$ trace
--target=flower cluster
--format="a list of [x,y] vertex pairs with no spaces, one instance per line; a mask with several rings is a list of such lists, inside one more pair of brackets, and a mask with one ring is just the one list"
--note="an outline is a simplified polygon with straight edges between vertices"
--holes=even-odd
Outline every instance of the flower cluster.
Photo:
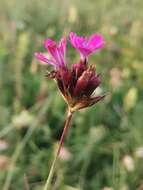
[[89,37],[89,38],[77,36],[75,33],[71,32],[69,36],[69,40],[73,47],[79,51],[80,55],[80,59],[79,63],[73,64],[69,69],[66,63],[65,55],[66,53],[66,46],[67,42],[66,38],[62,38],[58,44],[54,41],[50,39],[45,40],[44,45],[46,49],[50,55],[50,59],[46,57],[46,56],[39,52],[35,53],[36,58],[41,61],[50,65],[54,66],[54,70],[50,72],[47,73],[47,77],[54,79],[57,83],[59,89],[68,105],[71,112],[74,112],[78,110],[92,105],[96,103],[101,100],[104,96],[93,96],[93,93],[98,86],[100,85],[101,79],[100,75],[96,74],[96,69],[95,65],[88,65],[88,59],[87,59],[89,55],[104,47],[104,40],[102,36],[98,34],[94,34]]

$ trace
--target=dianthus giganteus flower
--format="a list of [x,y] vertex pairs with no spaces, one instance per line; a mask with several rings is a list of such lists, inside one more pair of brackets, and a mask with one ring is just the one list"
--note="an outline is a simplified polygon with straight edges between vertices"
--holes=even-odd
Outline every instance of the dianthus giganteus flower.
[[96,73],[96,65],[88,65],[88,56],[104,46],[104,40],[102,36],[98,34],[93,35],[88,38],[77,36],[75,33],[71,32],[69,36],[69,40],[73,47],[79,51],[80,55],[80,60],[78,63],[74,64],[70,67],[68,67],[65,59],[66,49],[66,44],[67,42],[65,38],[62,38],[59,43],[57,43],[50,39],[45,40],[44,45],[50,56],[50,58],[39,52],[35,53],[36,58],[41,61],[48,64],[52,65],[54,68],[54,70],[46,73],[47,77],[55,80],[57,84],[60,91],[68,105],[68,111],[66,119],[65,124],[60,140],[59,146],[57,152],[55,156],[45,185],[43,190],[47,190],[51,189],[51,185],[52,179],[56,165],[57,160],[66,135],[70,126],[72,118],[74,112],[80,109],[88,107],[93,105],[102,99],[103,99],[104,95],[98,96],[94,96],[93,93],[100,84],[101,80],[100,75]]
[[69,36],[69,40],[73,47],[79,51],[80,55],[80,59],[79,63],[74,64],[69,68],[66,63],[65,57],[66,51],[66,44],[67,42],[65,38],[62,38],[58,44],[54,41],[50,39],[45,40],[44,45],[51,57],[47,58],[46,56],[41,53],[37,52],[35,55],[37,59],[43,62],[51,65],[54,66],[54,70],[50,72],[47,73],[47,77],[51,78],[55,80],[57,84],[59,89],[68,105],[69,108],[71,112],[74,112],[78,110],[92,105],[96,103],[101,100],[104,96],[105,95],[97,96],[93,96],[93,93],[100,84],[101,80],[101,79],[100,75],[96,73],[96,66],[94,65],[90,65],[89,66],[87,57],[88,59],[89,54],[93,53],[100,49],[104,47],[104,40],[102,36],[98,34],[94,34],[89,37],[89,38],[77,36],[75,33],[71,32]]

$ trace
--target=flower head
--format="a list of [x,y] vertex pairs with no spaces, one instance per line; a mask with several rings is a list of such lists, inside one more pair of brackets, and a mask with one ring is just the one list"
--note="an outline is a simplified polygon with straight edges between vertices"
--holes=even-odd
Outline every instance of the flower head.
[[83,59],[80,60],[79,63],[73,64],[69,69],[65,63],[65,58],[66,42],[65,38],[62,38],[59,44],[58,44],[54,41],[50,39],[46,40],[45,43],[45,47],[51,55],[52,59],[48,59],[47,57],[40,53],[36,53],[36,57],[43,62],[45,62],[54,66],[55,66],[55,70],[49,72],[48,71],[46,76],[55,80],[62,95],[67,103],[69,108],[71,112],[74,112],[78,110],[92,105],[104,98],[104,95],[98,96],[93,96],[93,93],[100,84],[101,83],[101,79],[100,75],[96,74],[96,69],[95,65],[92,65],[88,66],[88,63],[86,57],[91,53],[97,49],[103,47],[103,38],[99,35],[92,35],[89,39],[76,36],[76,34],[72,33],[70,34],[71,42],[75,48],[79,49],[80,52]]
[[70,36],[70,41],[73,47],[77,49],[80,53],[81,58],[82,60],[86,59],[88,55],[95,52],[96,50],[104,47],[104,39],[102,35],[98,34],[94,34],[89,37],[90,38],[85,37],[81,37],[76,35],[75,33],[71,32],[69,38]]
[[104,95],[98,96],[93,96],[93,93],[100,84],[101,83],[101,79],[100,75],[96,73],[95,65],[87,66],[86,62],[82,62],[80,61],[79,63],[72,65],[71,69],[66,68],[68,67],[61,68],[58,70],[46,73],[48,78],[54,78],[57,83],[58,87],[69,107],[71,112],[74,112],[80,109],[85,108],[91,106],[99,101],[104,98]]
[[64,67],[65,65],[65,61],[66,45],[66,39],[64,38],[63,37],[59,43],[57,43],[51,39],[49,39],[45,40],[44,45],[46,49],[51,56],[51,59],[48,59],[46,56],[39,52],[36,52],[35,55],[37,59],[43,62],[54,66],[56,69],[60,67]]

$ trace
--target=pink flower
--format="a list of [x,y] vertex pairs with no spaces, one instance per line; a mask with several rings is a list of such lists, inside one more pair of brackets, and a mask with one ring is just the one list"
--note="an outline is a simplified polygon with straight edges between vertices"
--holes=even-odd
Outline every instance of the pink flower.
[[56,68],[60,68],[65,66],[65,61],[66,45],[66,39],[64,38],[62,38],[59,43],[57,43],[51,39],[49,39],[45,40],[44,45],[46,49],[51,56],[51,59],[49,59],[43,54],[39,52],[36,52],[35,55],[37,59],[45,63],[52,65]]
[[70,41],[73,47],[77,49],[80,53],[82,61],[83,60],[85,60],[89,54],[93,53],[98,49],[103,48],[105,43],[104,40],[103,36],[99,34],[94,34],[89,37],[90,38],[85,37],[81,37],[76,35],[75,33],[71,32],[69,38],[70,36]]
[[62,95],[67,103],[69,107],[71,112],[75,112],[76,111],[93,105],[104,98],[105,97],[104,95],[98,96],[94,96],[94,92],[100,84],[101,82],[101,77],[96,72],[96,66],[94,65],[88,65],[88,60],[86,59],[89,54],[94,52],[98,49],[102,48],[104,44],[104,41],[102,36],[97,34],[93,34],[90,38],[79,37],[75,34],[74,33],[70,33],[70,40],[74,48],[78,49],[81,55],[81,59],[78,63],[74,64],[70,67],[68,67],[65,63],[66,41],[65,37],[64,39],[63,37],[59,43],[57,43],[51,39],[47,39],[44,44],[45,47],[51,56],[51,59],[47,58],[46,56],[41,53],[36,53],[36,57],[41,61],[48,64],[52,65],[56,68],[50,72],[47,72],[46,77],[50,78],[55,80],[60,91]]

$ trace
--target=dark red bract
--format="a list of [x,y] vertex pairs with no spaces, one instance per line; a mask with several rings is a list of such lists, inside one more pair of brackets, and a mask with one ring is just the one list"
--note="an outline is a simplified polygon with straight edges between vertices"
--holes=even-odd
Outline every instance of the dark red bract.
[[96,72],[95,65],[90,65],[92,66],[87,67],[87,63],[85,62],[80,61],[80,63],[72,65],[72,67],[73,68],[69,69],[66,67],[60,68],[60,69],[56,71],[52,71],[52,72],[47,74],[47,77],[55,79],[55,80],[57,83],[59,89],[68,105],[69,105],[71,111],[73,112],[78,110],[92,105],[96,103],[101,100],[104,96],[92,96],[92,94],[99,85],[100,85],[101,79],[100,75],[97,75]]

